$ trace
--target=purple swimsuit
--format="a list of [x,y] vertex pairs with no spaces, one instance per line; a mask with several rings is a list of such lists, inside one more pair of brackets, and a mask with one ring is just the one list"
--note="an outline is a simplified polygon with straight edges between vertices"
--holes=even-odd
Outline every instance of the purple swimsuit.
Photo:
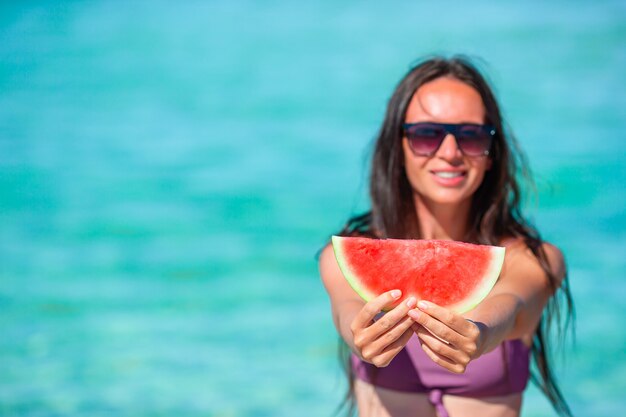
[[380,368],[360,360],[356,355],[352,354],[352,368],[356,378],[379,387],[399,391],[428,394],[430,400],[441,417],[449,417],[442,403],[442,395],[447,394],[474,397],[502,396],[522,392],[526,387],[529,377],[529,348],[520,340],[509,340],[504,342],[495,349],[470,362],[464,374],[455,374],[434,363],[423,351],[415,335],[407,345],[391,362],[387,367]]

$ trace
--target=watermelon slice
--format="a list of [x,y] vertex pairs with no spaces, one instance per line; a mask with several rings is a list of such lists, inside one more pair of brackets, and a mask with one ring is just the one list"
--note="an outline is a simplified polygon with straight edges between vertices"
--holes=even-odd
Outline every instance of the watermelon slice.
[[485,298],[494,285],[500,273],[504,259],[505,249],[501,247],[471,244],[453,241],[430,240],[373,239],[365,238],[332,236],[332,243],[336,258],[343,274],[353,289],[366,301],[392,289],[401,289],[403,297],[396,304],[413,295],[419,300],[424,299],[459,313],[463,313],[469,311]]

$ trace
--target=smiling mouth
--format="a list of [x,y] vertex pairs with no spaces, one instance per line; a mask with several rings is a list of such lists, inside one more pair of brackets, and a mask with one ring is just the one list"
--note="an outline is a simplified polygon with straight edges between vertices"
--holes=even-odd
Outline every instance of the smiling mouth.
[[455,171],[456,172],[444,171],[432,171],[433,174],[438,177],[445,179],[451,179],[465,176],[465,172]]

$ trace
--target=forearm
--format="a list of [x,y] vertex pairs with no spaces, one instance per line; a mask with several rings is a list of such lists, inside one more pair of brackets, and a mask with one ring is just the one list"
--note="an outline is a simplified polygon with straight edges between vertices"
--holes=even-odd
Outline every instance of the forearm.
[[479,353],[482,354],[490,351],[497,347],[504,340],[510,338],[515,328],[517,317],[522,307],[522,301],[517,297],[511,294],[499,294],[487,298],[474,309],[467,313],[465,317],[475,323],[479,328],[481,332],[480,339]]
[[341,305],[334,309],[333,313],[335,326],[339,334],[351,349],[354,350],[354,336],[352,332],[351,325],[355,317],[363,306],[363,302],[356,300],[346,301]]

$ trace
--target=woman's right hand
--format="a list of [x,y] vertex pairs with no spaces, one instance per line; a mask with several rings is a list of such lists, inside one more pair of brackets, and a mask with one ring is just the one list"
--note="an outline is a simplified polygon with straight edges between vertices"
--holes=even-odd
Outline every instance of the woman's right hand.
[[353,320],[350,327],[353,335],[353,340],[356,352],[362,359],[379,367],[386,367],[391,361],[404,347],[414,333],[412,326],[414,322],[407,314],[409,310],[415,307],[417,301],[413,296],[404,301],[375,321],[376,316],[386,307],[393,306],[402,295],[400,290],[393,290],[382,294],[366,303]]

